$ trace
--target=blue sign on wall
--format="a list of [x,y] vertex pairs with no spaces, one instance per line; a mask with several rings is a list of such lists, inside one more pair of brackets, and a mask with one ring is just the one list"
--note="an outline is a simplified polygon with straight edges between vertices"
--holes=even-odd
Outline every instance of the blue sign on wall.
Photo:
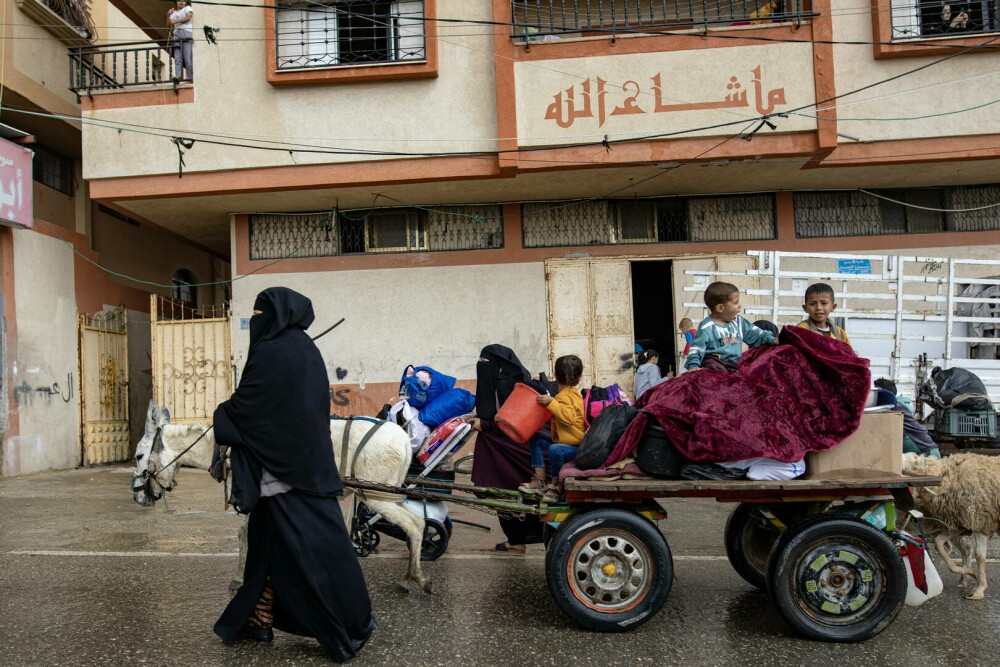
[[241,318],[240,321],[240,329],[243,330],[249,330],[250,326],[250,319],[252,318]]
[[842,259],[837,261],[837,272],[843,274],[872,274],[871,260],[859,259]]

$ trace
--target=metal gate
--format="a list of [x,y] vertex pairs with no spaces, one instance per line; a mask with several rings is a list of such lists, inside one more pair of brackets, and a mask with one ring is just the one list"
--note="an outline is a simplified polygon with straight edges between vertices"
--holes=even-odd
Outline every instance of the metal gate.
[[79,316],[79,341],[81,392],[81,419],[83,426],[83,465],[91,465],[128,460],[130,456],[128,389],[129,382],[127,332],[127,315],[125,307],[84,315]]
[[632,362],[634,347],[632,308],[631,272],[629,260],[606,259],[590,260],[573,258],[546,260],[547,310],[550,341],[550,369],[558,356],[575,353],[583,360],[584,370],[581,387],[606,386],[616,383],[628,392],[632,391],[634,379]]
[[170,409],[172,422],[195,422],[209,425],[217,405],[231,396],[233,389],[230,314],[224,307],[194,308],[182,301],[158,295],[151,295],[151,338],[154,401]]
[[682,306],[703,309],[703,303],[695,298],[713,279],[734,282],[743,287],[749,278],[764,283],[748,290],[743,313],[751,320],[763,318],[780,325],[796,323],[805,318],[801,305],[807,285],[814,282],[826,282],[836,290],[837,307],[833,319],[846,329],[857,354],[870,359],[873,377],[890,377],[906,395],[913,396],[922,375],[932,366],[948,367],[961,366],[979,375],[994,401],[1000,399],[1000,337],[1000,299],[983,289],[1000,286],[1000,261],[916,256],[749,251],[745,254],[756,259],[757,268],[737,269],[720,265],[717,271],[698,270],[684,271],[690,281],[683,289],[693,298]]

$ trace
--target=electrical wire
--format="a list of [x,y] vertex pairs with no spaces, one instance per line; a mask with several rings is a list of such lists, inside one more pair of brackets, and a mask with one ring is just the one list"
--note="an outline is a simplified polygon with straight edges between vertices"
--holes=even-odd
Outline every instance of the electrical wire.
[[864,194],[910,208],[934,212],[953,213],[982,211],[993,208],[1000,207],[1000,202],[985,205],[977,207],[952,209],[928,207],[898,200],[882,195],[863,189],[858,189],[858,191]]

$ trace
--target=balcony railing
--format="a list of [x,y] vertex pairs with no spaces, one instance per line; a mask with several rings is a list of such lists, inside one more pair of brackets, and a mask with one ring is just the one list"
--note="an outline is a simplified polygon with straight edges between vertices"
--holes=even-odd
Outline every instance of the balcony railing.
[[529,41],[544,40],[567,36],[571,37],[642,32],[689,28],[693,26],[766,24],[778,22],[799,22],[816,14],[812,12],[810,0],[511,0],[514,26],[513,37]]
[[131,87],[164,84],[177,84],[191,79],[171,80],[174,69],[174,49],[155,42],[129,42],[69,48],[69,89],[78,95],[89,95],[94,91],[127,89]]

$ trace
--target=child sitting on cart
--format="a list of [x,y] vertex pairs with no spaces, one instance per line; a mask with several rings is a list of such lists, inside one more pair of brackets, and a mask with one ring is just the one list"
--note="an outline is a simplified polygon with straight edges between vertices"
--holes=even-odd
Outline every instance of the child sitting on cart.
[[[545,502],[556,502],[559,498],[557,483],[559,471],[565,463],[574,460],[585,430],[582,395],[577,388],[582,376],[583,366],[581,359],[575,355],[564,355],[555,360],[555,375],[559,390],[554,398],[542,393],[537,398],[538,403],[546,406],[553,416],[550,422],[551,441],[543,436],[537,436],[530,441],[531,464],[535,473],[535,480],[519,485],[519,492],[530,495],[542,495]],[[547,481],[543,455],[544,451],[548,452],[552,481]]]

